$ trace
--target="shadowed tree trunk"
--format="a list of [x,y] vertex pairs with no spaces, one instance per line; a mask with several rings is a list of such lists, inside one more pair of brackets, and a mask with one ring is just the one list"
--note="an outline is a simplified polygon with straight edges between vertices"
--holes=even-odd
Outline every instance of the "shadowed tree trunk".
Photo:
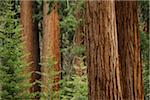
[[[57,3],[54,3],[52,7],[51,8],[50,14],[48,14],[48,5],[46,1],[44,1],[44,6],[43,10],[44,14],[43,25],[44,30],[43,43],[43,51],[42,58],[43,56],[42,62],[43,64],[48,64],[48,62],[49,62],[47,57],[50,57],[50,59],[49,59],[52,64],[52,66],[47,67],[44,65],[42,67],[42,72],[45,73],[51,77],[53,78],[48,78],[47,76],[42,76],[42,79],[44,83],[45,86],[46,84],[46,87],[42,89],[42,91],[47,93],[50,89],[51,92],[58,92],[59,90],[59,83],[58,83],[60,79],[60,74],[58,74],[60,72],[60,52],[59,35],[60,31],[59,26],[59,19],[57,11]],[[50,76],[53,74],[56,73],[57,73],[57,75],[54,75],[54,77]],[[51,81],[49,85],[48,79],[49,80]],[[59,97],[59,94],[57,94],[57,97]],[[51,85],[51,87],[48,86]],[[52,85],[53,83],[53,87]]]
[[123,100],[122,98],[122,94],[120,82],[119,64],[118,49],[117,35],[116,28],[115,9],[114,1],[110,0],[108,1],[98,0],[96,1],[86,1],[86,26],[85,28],[87,39],[86,38],[87,44],[87,53],[88,73],[88,80],[89,94],[88,96],[89,100]]
[[[35,68],[35,72],[41,72],[40,67],[42,66],[39,65],[40,61],[40,52],[39,37],[39,31],[38,26],[39,20],[38,20],[35,18],[33,22],[33,31],[34,35],[33,33],[34,46],[33,44],[34,48],[34,52],[35,56],[34,55]],[[32,91],[36,92],[40,92],[41,90],[40,86],[38,86],[40,85],[36,83],[34,86],[34,90]],[[37,14],[38,12],[36,8],[37,8],[37,6],[36,2],[33,2],[33,10],[34,14]],[[39,74],[35,73],[34,72],[34,76],[35,80],[40,80],[41,76]],[[38,95],[36,98],[39,99]]]
[[140,54],[140,40],[138,28],[137,8],[137,2],[135,1],[116,1],[116,14],[117,26],[118,40],[119,46],[118,44],[119,49],[120,61],[121,66],[120,68],[121,80],[122,86],[121,84],[122,89],[123,99],[126,100],[144,100],[143,86],[142,75],[141,57]]
[[[39,81],[41,77],[40,75],[35,72],[41,72],[39,62],[40,64],[40,53],[39,40],[39,36],[38,25],[38,21],[35,20],[33,23],[33,40],[34,46],[33,44],[34,52],[34,56],[35,54],[34,59],[34,63],[35,63],[33,75],[34,83],[37,79]],[[40,92],[41,90],[40,85],[37,83],[33,85],[33,87],[32,91],[35,92]],[[39,96],[36,96],[36,99],[39,100]]]

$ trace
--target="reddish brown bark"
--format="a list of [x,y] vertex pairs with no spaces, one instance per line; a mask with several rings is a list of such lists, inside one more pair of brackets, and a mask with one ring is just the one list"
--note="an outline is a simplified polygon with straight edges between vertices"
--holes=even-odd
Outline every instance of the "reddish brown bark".
[[[59,26],[59,19],[57,11],[57,5],[58,4],[54,3],[52,9],[51,7],[51,11],[49,15],[48,12],[48,5],[44,0],[44,10],[43,8],[44,13],[43,26],[44,30],[43,43],[43,59],[42,63],[44,64],[48,64],[48,59],[45,57],[50,57],[51,62],[56,62],[52,67],[50,68],[43,66],[45,65],[42,66],[42,71],[43,73],[47,73],[48,75],[52,73],[54,73],[55,70],[55,73],[58,72],[60,71],[60,54],[59,35],[60,31]],[[58,83],[60,79],[60,74],[56,73],[58,74],[53,77],[55,78],[49,78],[45,76],[42,76],[42,79],[44,83],[46,86],[46,88],[44,88],[41,90],[47,93],[49,89],[53,91],[57,91],[57,93],[59,89],[59,85]],[[48,87],[48,85],[51,85],[54,84],[55,82],[55,85],[51,87],[53,88]],[[50,84],[48,82],[48,80],[52,80],[52,83]],[[52,69],[51,68],[53,68],[55,69],[52,72]]]
[[[38,62],[39,64],[39,56],[40,58],[39,52],[38,35],[37,28],[37,24],[33,24],[32,15],[33,14],[32,9],[32,1],[28,1],[22,0],[20,1],[20,5],[21,13],[20,11],[21,20],[22,30],[21,30],[23,45],[23,51],[25,56],[24,59],[23,57],[24,61],[27,65],[24,71],[24,74],[27,75],[31,73],[31,75],[27,81],[29,81],[31,83],[36,82],[34,81],[40,78],[35,74],[35,70],[36,72],[38,67],[39,67]],[[34,85],[28,90],[24,90],[30,92],[35,92],[40,91],[40,87],[36,85]]]
[[137,2],[135,1],[116,1],[116,12],[117,28],[119,48],[120,62],[121,66],[120,70],[121,74],[122,91],[123,97],[124,100],[144,100],[143,90],[142,71],[140,52],[140,40],[138,28],[137,8]]
[[[34,71],[34,54],[33,49],[34,51],[33,44],[33,36],[32,27],[33,29],[32,23],[33,25],[32,18],[32,1],[27,1],[21,0],[20,5],[21,10],[20,15],[21,13],[21,18],[22,32],[21,30],[22,35],[22,39],[24,43],[23,44],[23,50],[25,55],[24,60],[26,64],[30,64],[27,66],[26,67],[26,68],[24,72],[24,73],[28,73]],[[34,78],[32,77],[31,76],[29,80],[31,83],[34,82]],[[32,88],[30,88],[30,92],[32,92]]]
[[88,96],[89,100],[123,100],[122,98],[122,94],[120,82],[119,65],[118,48],[117,35],[116,28],[115,9],[114,1],[110,0],[108,1],[98,0],[96,1],[86,1],[86,27],[85,27],[87,39],[87,53],[88,73],[88,80],[89,94]]

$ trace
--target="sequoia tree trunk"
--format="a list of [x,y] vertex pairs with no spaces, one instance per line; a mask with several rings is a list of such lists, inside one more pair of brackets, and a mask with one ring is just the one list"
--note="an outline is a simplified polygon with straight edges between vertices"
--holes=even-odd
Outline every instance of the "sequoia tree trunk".
[[[36,69],[37,71],[39,60],[39,47],[38,40],[37,25],[35,24],[33,24],[32,15],[33,14],[32,9],[32,1],[28,1],[22,0],[20,1],[20,5],[21,13],[20,11],[21,20],[22,30],[21,30],[23,45],[24,58],[23,59],[24,61],[27,65],[24,71],[25,76],[29,76],[27,75],[31,73],[31,76],[28,77],[30,78],[26,80],[26,83],[28,83],[28,81],[32,84],[36,80],[38,79],[35,73]],[[28,88],[31,88],[24,91],[27,92],[25,91],[31,92],[35,92],[39,91],[39,87],[36,86],[38,85],[33,85],[33,86]],[[34,98],[33,96],[32,98]]]
[[[45,88],[43,87],[42,91],[48,93],[48,91],[54,92],[58,92],[59,90],[59,83],[58,83],[60,79],[60,52],[59,35],[60,31],[59,26],[59,19],[57,11],[57,3],[54,3],[52,7],[50,9],[50,14],[48,14],[48,7],[49,7],[47,2],[45,0],[44,2],[44,6],[43,10],[44,14],[43,25],[44,30],[43,43],[43,51],[42,58],[43,56],[42,62],[44,65],[42,67],[42,73],[44,73],[48,75],[49,77],[43,75],[42,78],[43,81],[45,86],[46,86]],[[49,61],[52,65],[52,66],[47,65]],[[57,75],[51,76],[55,73],[57,73]],[[47,81],[51,81],[50,83]],[[47,66],[46,68],[46,64]],[[49,58],[51,59],[48,59]],[[49,78],[50,77],[52,78]],[[49,87],[50,86],[52,87]],[[57,96],[58,98],[58,95]]]
[[87,44],[87,53],[88,73],[88,80],[89,94],[88,96],[89,100],[123,100],[122,98],[122,94],[120,82],[119,64],[118,49],[117,35],[116,28],[115,9],[114,1],[110,0],[108,1],[98,0],[96,1],[86,1],[86,28],[85,26],[87,39],[86,38]]
[[[33,40],[33,28],[32,13],[32,1],[26,1],[22,0],[20,1],[20,5],[21,13],[20,11],[22,30],[21,29],[23,44],[23,50],[25,55],[24,60],[24,61],[27,65],[24,71],[24,74],[28,73],[29,74],[33,72],[35,67],[34,59],[34,55]],[[29,81],[30,83],[34,82],[34,77],[32,73],[32,76],[28,77],[30,78]],[[33,92],[33,87],[32,87],[28,90],[31,92]]]
[[123,97],[124,100],[144,100],[143,90],[142,71],[140,51],[140,40],[138,28],[138,24],[137,9],[137,2],[135,1],[116,1],[116,14],[117,26],[118,40],[118,44],[120,60],[121,67],[120,68],[121,81],[122,85],[121,84],[122,89],[122,93]]

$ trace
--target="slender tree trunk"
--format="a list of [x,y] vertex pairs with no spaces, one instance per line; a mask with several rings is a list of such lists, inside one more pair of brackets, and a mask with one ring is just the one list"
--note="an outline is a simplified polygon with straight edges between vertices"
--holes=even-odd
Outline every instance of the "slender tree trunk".
[[[41,77],[40,75],[35,72],[41,72],[40,66],[41,67],[39,64],[40,62],[40,53],[39,38],[39,34],[38,25],[39,21],[36,19],[34,19],[33,24],[33,38],[34,46],[33,44],[34,48],[34,55],[35,53],[34,59],[35,67],[34,76],[33,76],[35,81],[38,80],[39,81]],[[37,82],[33,87],[33,92],[40,92],[41,90],[40,86]],[[35,13],[39,12],[36,10],[37,5],[34,1],[33,8],[33,12]],[[37,95],[35,95],[37,96],[34,98],[39,100],[39,96]]]
[[[33,34],[34,32],[33,37],[33,41],[34,45],[33,43],[34,55],[34,65],[35,63],[34,69],[33,76],[32,76],[35,83],[36,80],[40,81],[41,76],[40,75],[40,74],[35,73],[37,72],[41,72],[39,62],[40,64],[40,52],[39,41],[38,26],[38,22],[36,21],[34,22],[33,23]],[[37,83],[33,85],[32,93],[33,92],[40,92],[41,90],[40,85]],[[35,100],[39,100],[40,97],[37,95],[36,94]]]
[[[60,72],[60,52],[59,35],[60,31],[59,26],[59,19],[57,11],[57,3],[54,3],[52,8],[51,9],[50,14],[48,14],[48,5],[46,1],[44,1],[44,6],[43,10],[44,14],[43,25],[44,30],[43,43],[43,59],[42,63],[44,64],[48,64],[49,61],[48,61],[47,57],[50,57],[50,59],[49,59],[51,63],[55,63],[51,66],[47,67],[43,65],[42,68],[42,72],[48,74],[46,75],[52,75],[53,73],[57,73],[53,78],[49,78],[45,76],[42,77],[42,79],[44,83],[46,86],[46,87],[42,89],[42,91],[47,93],[49,90],[54,92],[58,92],[59,90],[59,85],[58,83],[60,79],[60,74],[58,74],[59,70]],[[51,84],[48,83],[49,79],[51,82]],[[51,85],[54,84],[56,84],[50,87],[48,86]],[[55,69],[53,70],[53,72],[51,68]],[[49,76],[51,77],[53,76]]]
[[137,9],[137,5],[136,1],[116,1],[116,14],[117,26],[118,40],[119,46],[118,44],[119,50],[120,59],[121,69],[120,67],[121,80],[122,86],[121,84],[122,89],[123,99],[126,100],[144,100],[143,90],[142,71],[140,51],[140,41],[138,27]]
[[119,64],[118,49],[117,35],[116,28],[115,9],[114,1],[111,0],[107,1],[100,0],[96,1],[86,1],[86,24],[87,42],[87,53],[88,73],[88,78],[89,96],[88,94],[89,100],[123,100],[122,98],[122,94],[120,82]]

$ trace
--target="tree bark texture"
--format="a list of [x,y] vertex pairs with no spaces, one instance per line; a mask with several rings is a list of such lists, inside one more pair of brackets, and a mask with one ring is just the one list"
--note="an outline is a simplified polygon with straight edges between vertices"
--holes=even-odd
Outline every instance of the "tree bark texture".
[[[24,74],[33,72],[35,67],[34,58],[35,54],[34,56],[33,40],[33,28],[32,13],[32,1],[27,1],[21,0],[20,2],[21,16],[20,14],[21,18],[21,20],[22,30],[21,30],[23,45],[23,50],[25,55],[24,60],[27,65],[25,69]],[[33,81],[34,83],[34,78],[33,73],[29,80],[31,84]],[[31,89],[28,91],[33,92],[33,88],[29,88]]]
[[[22,0],[20,1],[20,5],[21,13],[20,11],[21,20],[22,30],[21,30],[23,45],[23,51],[25,55],[23,59],[24,59],[24,61],[27,65],[24,71],[24,73],[26,76],[31,73],[31,77],[30,75],[29,80],[28,79],[26,80],[30,82],[28,83],[32,83],[31,84],[37,80],[40,80],[40,76],[35,73],[35,71],[40,71],[40,65],[39,67],[40,57],[39,44],[38,27],[38,23],[36,22],[33,23],[32,14],[33,16],[32,7],[32,1],[26,1]],[[38,84],[34,84],[33,86],[26,90],[25,89],[25,93],[26,91],[31,92],[40,92],[40,86]],[[33,100],[39,100],[39,96],[35,96],[37,97],[30,97],[35,99]],[[25,82],[27,83],[29,82]]]
[[[53,64],[53,61],[57,63],[51,66],[54,68],[55,74],[56,73],[58,74],[53,77],[54,78],[49,78],[45,76],[42,76],[42,79],[44,83],[46,86],[46,88],[43,88],[42,91],[47,92],[48,92],[48,88],[49,89],[53,91],[58,91],[59,89],[59,85],[58,83],[60,79],[60,74],[57,73],[60,72],[60,52],[59,35],[60,31],[59,26],[59,19],[57,11],[57,3],[54,3],[52,9],[51,7],[51,11],[49,15],[48,12],[48,5],[46,1],[44,1],[44,6],[43,10],[44,14],[43,25],[44,30],[43,43],[43,51],[42,58],[43,56],[42,62],[43,64],[48,64],[48,60],[47,57],[50,57],[50,59],[52,62]],[[44,66],[46,65],[43,65],[42,68],[42,72],[47,74],[54,73],[54,72],[50,71],[53,69],[47,69],[49,68]],[[48,80],[52,80],[52,84],[50,85],[54,84],[56,84],[51,87],[51,88],[47,86],[49,85]]]
[[86,24],[85,28],[87,39],[86,38],[87,44],[87,53],[88,73],[88,80],[89,94],[88,96],[89,100],[123,100],[122,98],[122,94],[120,82],[119,64],[118,49],[117,35],[116,28],[115,10],[115,6],[114,1],[110,0],[108,1],[99,0],[95,1],[86,1]]
[[142,75],[141,57],[140,54],[140,40],[138,28],[138,24],[137,9],[137,5],[136,1],[116,1],[116,20],[117,24],[118,42],[119,54],[120,58],[120,62],[121,68],[120,66],[121,83],[123,98],[125,100],[144,100],[143,86]]

